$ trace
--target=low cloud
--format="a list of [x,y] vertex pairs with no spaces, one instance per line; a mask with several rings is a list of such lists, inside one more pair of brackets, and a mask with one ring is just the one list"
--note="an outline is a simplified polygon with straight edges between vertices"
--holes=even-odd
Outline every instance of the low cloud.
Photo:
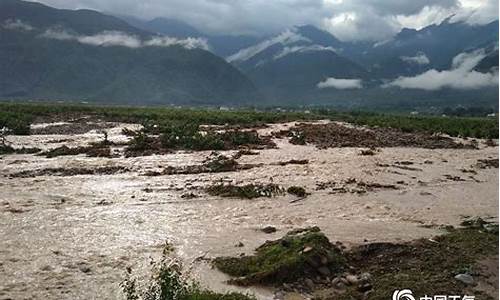
[[319,45],[310,45],[306,46],[299,46],[285,47],[281,52],[274,56],[274,60],[277,60],[286,56],[293,53],[302,53],[307,52],[322,51],[326,51],[337,52],[335,48],[331,47],[327,47]]
[[263,41],[254,46],[244,49],[226,58],[228,62],[245,61],[251,58],[260,53],[266,49],[274,45],[278,44],[287,45],[295,43],[301,41],[311,41],[303,36],[297,33],[295,29],[291,30],[286,30],[280,34],[272,38]]
[[329,78],[328,78],[324,81],[318,83],[317,86],[320,89],[328,88],[343,89],[358,89],[362,88],[362,80],[360,79],[339,79],[331,77]]
[[209,50],[209,45],[207,40],[202,38],[197,38],[189,37],[184,39],[180,39],[171,37],[157,37],[143,43],[144,46],[152,46],[167,47],[175,45],[179,45],[187,49],[194,49],[198,48],[206,50]]
[[420,89],[432,91],[438,90],[444,88],[463,89],[461,90],[483,88],[498,85],[499,75],[497,69],[489,73],[483,73],[473,70],[477,65],[486,55],[483,49],[471,52],[458,54],[453,60],[451,70],[440,71],[433,69],[414,77],[400,77],[393,81],[381,87],[399,87],[405,89]]
[[119,31],[104,31],[98,34],[87,36],[80,35],[71,33],[65,30],[59,29],[49,29],[39,36],[45,38],[63,40],[71,40],[76,41],[82,44],[105,47],[118,46],[131,48],[152,47],[160,47],[181,46],[187,49],[194,49],[198,48],[208,50],[209,46],[206,40],[201,38],[191,38],[181,39],[170,37],[154,37],[145,41],[134,35],[130,35]]
[[430,61],[428,57],[423,53],[418,53],[417,55],[412,57],[406,56],[401,56],[400,59],[405,62],[413,64],[424,65],[426,65],[430,63]]
[[15,30],[30,31],[34,29],[31,25],[22,21],[18,19],[12,20],[14,19],[7,19],[2,25],[3,28],[6,29],[11,30]]

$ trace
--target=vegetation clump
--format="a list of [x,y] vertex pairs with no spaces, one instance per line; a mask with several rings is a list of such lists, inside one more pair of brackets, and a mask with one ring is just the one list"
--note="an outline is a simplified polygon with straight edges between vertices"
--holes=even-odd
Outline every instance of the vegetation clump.
[[52,158],[62,156],[67,156],[74,155],[85,154],[89,157],[112,157],[110,146],[104,146],[96,144],[91,146],[81,147],[77,147],[71,148],[65,145],[49,150],[39,154],[48,158]]
[[29,135],[30,131],[30,125],[32,121],[33,117],[31,115],[16,111],[9,111],[5,109],[0,109],[0,129],[4,128],[9,130],[9,133],[17,135]]
[[364,149],[359,152],[359,155],[364,156],[372,156],[376,155],[377,151],[376,149]]
[[5,127],[1,127],[3,128],[0,128],[0,155],[9,154],[31,154],[36,153],[42,151],[38,148],[24,148],[26,147],[19,148],[15,148],[13,147],[7,142],[6,137],[8,133],[12,132],[11,130]]
[[268,241],[256,249],[255,254],[251,256],[231,257],[218,257],[212,262],[219,270],[236,278],[231,279],[230,283],[241,285],[260,284],[264,284],[273,285],[288,282],[292,282],[304,277],[311,277],[322,276],[326,273],[336,274],[344,269],[346,265],[346,261],[341,250],[336,246],[330,243],[327,237],[322,233],[318,227],[312,227],[310,228],[295,230],[288,233],[282,238],[274,241]]
[[228,293],[218,293],[201,288],[198,283],[189,280],[182,272],[182,265],[178,260],[166,257],[164,252],[164,257],[159,264],[154,265],[152,277],[145,287],[141,287],[136,279],[131,276],[132,270],[128,267],[126,278],[120,285],[127,300],[255,300],[255,297],[234,292]]
[[[261,126],[262,124],[292,121],[299,121],[326,119],[376,127],[397,129],[406,133],[425,133],[429,134],[442,133],[452,136],[483,138],[498,138],[498,118],[462,117],[445,117],[432,115],[424,116],[411,116],[400,114],[384,114],[372,112],[342,112],[326,109],[311,110],[309,114],[298,111],[278,112],[274,111],[270,108],[263,111],[250,110],[224,111],[209,109],[150,108],[125,107],[113,106],[97,106],[66,104],[25,103],[0,103],[0,128],[5,127],[11,128],[14,134],[30,134],[30,124],[36,119],[48,122],[59,121],[66,121],[83,117],[91,117],[110,122],[141,123],[154,125],[166,120],[199,124],[207,124],[222,125],[229,127],[235,125],[240,126]],[[295,144],[305,144],[306,140],[303,135],[296,135]]]
[[299,197],[305,197],[307,196],[307,192],[306,191],[303,187],[296,186],[292,186],[287,189],[287,191],[288,193]]
[[63,124],[54,124],[38,128],[34,128],[30,129],[30,135],[67,135],[84,134],[89,132],[95,130],[99,132],[116,125],[115,123],[106,122],[99,120],[95,120],[98,122],[90,122],[84,119],[85,120],[77,120],[75,121],[71,120],[70,122]]
[[321,149],[340,147],[360,147],[369,148],[392,147],[415,147],[432,149],[445,148],[460,149],[465,148],[476,149],[475,145],[458,143],[451,138],[419,132],[408,133],[398,129],[384,128],[372,127],[374,128],[354,128],[335,123],[321,124],[310,124],[302,123],[290,129],[274,134],[278,137],[290,137],[290,142],[302,145],[303,143],[296,140],[295,136],[300,136],[306,143],[315,145]]
[[163,171],[159,172],[154,171],[145,173],[146,177],[147,176],[173,175],[178,174],[193,174],[210,173],[231,172],[239,170],[243,170],[252,168],[258,166],[251,164],[240,164],[233,158],[228,157],[220,154],[216,152],[212,152],[210,156],[201,164],[195,165],[191,165],[183,166],[179,167],[167,166]]
[[83,167],[67,168],[49,168],[34,170],[27,170],[11,174],[8,176],[15,178],[28,178],[42,176],[65,176],[88,175],[111,175],[124,172],[131,171],[127,168],[122,166],[105,166],[103,167],[87,168]]
[[481,169],[494,168],[499,168],[499,159],[497,158],[495,159],[481,159],[477,162],[476,166]]
[[[385,243],[376,243],[358,246],[346,253],[350,265],[360,272],[368,272],[373,276],[372,289],[368,299],[386,299],[396,289],[410,288],[416,298],[426,295],[459,295],[470,294],[470,288],[465,284],[455,279],[456,275],[464,273],[475,276],[475,267],[477,262],[484,258],[498,254],[498,231],[491,231],[482,221],[468,223],[463,223],[466,227],[454,229],[450,227],[446,234],[430,239],[421,239],[411,242],[399,244]],[[347,290],[344,294],[338,295],[337,299],[364,299],[364,294],[353,288]],[[484,294],[477,290],[473,292],[477,297],[488,298]]]
[[37,153],[41,151],[41,149],[37,148],[24,148],[26,147],[19,148],[15,148],[7,144],[0,144],[0,155],[9,154],[32,154]]
[[234,158],[230,158],[216,152],[212,152],[210,156],[203,162],[203,165],[207,168],[209,172],[225,172],[234,171],[238,168],[238,164]]
[[[192,150],[196,151],[211,150],[231,150],[243,147],[247,149],[261,149],[275,147],[270,137],[261,138],[255,130],[249,131],[244,131],[234,130],[223,132],[213,132],[215,131],[204,132],[200,131],[200,125],[196,123],[182,122],[168,122],[159,125],[146,127],[143,131],[136,134],[126,151],[131,156],[168,153],[169,151],[182,150]],[[148,134],[156,134],[156,136],[151,136]]]
[[293,159],[291,160],[278,162],[277,165],[283,166],[292,164],[293,165],[305,165],[309,163],[309,160],[305,159],[301,160]]
[[316,184],[316,190],[322,190],[331,189],[330,194],[346,193],[359,194],[364,194],[364,193],[378,190],[382,189],[397,190],[400,188],[396,185],[392,184],[387,184],[372,182],[365,182],[361,180],[354,178],[348,178],[340,182],[330,181],[324,182],[320,182]]
[[149,136],[145,133],[141,131],[136,133],[134,137],[130,140],[128,145],[125,150],[125,156],[127,157],[146,156],[156,154],[161,154],[170,153],[171,151],[164,148],[158,138],[156,138]]
[[247,155],[248,156],[252,156],[259,155],[259,152],[253,151],[249,149],[240,149],[242,150],[237,150],[239,151],[235,154],[233,156],[234,159],[238,159],[242,157],[243,156]]
[[283,194],[283,188],[278,185],[274,184],[249,184],[241,186],[234,185],[230,184],[218,184],[210,186],[205,190],[209,193],[208,194],[213,196],[228,197],[237,198],[252,199],[262,197],[271,197]]

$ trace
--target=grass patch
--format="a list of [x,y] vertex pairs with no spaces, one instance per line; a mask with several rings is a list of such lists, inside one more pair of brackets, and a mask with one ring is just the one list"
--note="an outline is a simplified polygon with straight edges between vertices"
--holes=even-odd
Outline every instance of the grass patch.
[[[256,249],[255,255],[238,257],[218,257],[213,262],[216,267],[221,271],[237,278],[231,279],[231,283],[242,285],[259,284],[277,284],[287,282],[292,282],[300,278],[320,275],[326,272],[336,273],[342,270],[345,266],[345,261],[343,256],[341,250],[329,242],[328,238],[316,227],[292,231],[286,234],[283,238],[273,241],[268,241]],[[323,271],[317,271],[323,268]]]

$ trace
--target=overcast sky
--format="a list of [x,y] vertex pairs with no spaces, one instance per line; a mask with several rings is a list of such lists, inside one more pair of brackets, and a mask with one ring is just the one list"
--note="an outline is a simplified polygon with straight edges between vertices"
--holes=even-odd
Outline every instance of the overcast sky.
[[419,28],[438,22],[455,13],[454,20],[465,20],[470,23],[485,23],[498,19],[498,0],[141,0],[37,0],[54,7],[75,9],[84,8],[129,15],[149,19],[156,17],[172,18],[184,21],[205,32],[221,34],[265,34],[274,33],[290,26],[304,24],[313,24],[329,31],[342,40],[383,40],[388,39],[403,27]]

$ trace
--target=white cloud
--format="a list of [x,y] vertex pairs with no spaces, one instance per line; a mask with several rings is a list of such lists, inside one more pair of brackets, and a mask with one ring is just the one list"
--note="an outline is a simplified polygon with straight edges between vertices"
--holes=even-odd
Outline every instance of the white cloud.
[[104,31],[95,35],[85,36],[74,34],[62,29],[48,29],[39,37],[61,40],[73,40],[83,44],[106,47],[114,46],[118,46],[131,48],[152,47],[166,47],[178,45],[188,49],[193,49],[198,48],[208,50],[208,44],[205,39],[197,38],[191,38],[181,39],[170,37],[154,37],[149,40],[143,41],[138,37],[134,35],[130,35],[119,31]]
[[430,61],[428,57],[423,53],[419,52],[421,53],[417,53],[417,55],[412,57],[406,56],[401,56],[400,59],[408,63],[422,65],[426,65],[430,63]]
[[498,0],[457,0],[454,5],[445,6],[437,5],[425,5],[419,12],[412,14],[399,14],[395,16],[396,21],[403,27],[418,29],[434,24],[438,24],[451,16],[451,22],[455,22],[464,21],[470,24],[486,24],[498,19],[498,10],[499,12]]
[[308,41],[310,40],[297,33],[293,30],[286,30],[278,35],[272,38],[266,40],[248,48],[243,49],[232,55],[227,58],[227,62],[245,61],[251,58],[265,50],[270,47],[277,44],[287,45],[301,41]]
[[453,20],[456,21],[465,21],[470,24],[486,24],[493,21],[498,19],[499,5],[499,0],[460,0],[460,10],[456,11]]
[[319,45],[308,45],[306,46],[300,46],[284,47],[282,51],[274,56],[272,59],[277,60],[286,56],[293,53],[300,53],[318,51],[326,51],[337,52],[336,48],[331,47],[327,47]]
[[197,38],[189,37],[184,39],[180,39],[171,37],[156,37],[143,43],[146,46],[157,46],[166,47],[175,45],[179,45],[187,49],[194,49],[198,48],[206,50],[210,48],[207,40],[203,38]]
[[320,89],[328,88],[343,89],[358,89],[362,88],[362,80],[360,79],[339,79],[331,77],[329,78],[328,78],[324,81],[318,83],[317,86]]
[[486,56],[485,51],[481,49],[476,51],[468,53],[462,53],[456,56],[453,60],[451,70],[440,71],[433,69],[414,77],[400,77],[393,81],[382,86],[385,87],[399,87],[405,89],[420,89],[432,91],[444,88],[463,89],[461,90],[483,88],[498,85],[499,78],[498,69],[488,73],[483,73],[473,70],[476,65]]
[[422,10],[415,14],[409,15],[397,15],[393,18],[399,23],[401,27],[406,28],[410,28],[419,30],[427,26],[434,24],[439,24],[457,11],[456,7],[449,8],[445,8],[438,6],[424,6]]
[[96,35],[86,36],[77,36],[76,40],[81,43],[96,46],[102,46],[106,47],[111,46],[119,46],[131,48],[138,48],[142,46],[142,42],[138,37],[121,32],[117,31],[105,31]]
[[13,20],[14,19],[7,19],[2,25],[3,28],[11,30],[15,30],[30,31],[34,29],[30,24],[26,23],[21,20],[17,19]]
[[400,27],[395,21],[390,18],[382,17],[370,10],[362,7],[360,10],[344,12],[333,16],[334,17],[324,19],[322,26],[340,40],[345,41],[356,41],[365,40],[376,41],[385,40],[395,35],[399,31]]

